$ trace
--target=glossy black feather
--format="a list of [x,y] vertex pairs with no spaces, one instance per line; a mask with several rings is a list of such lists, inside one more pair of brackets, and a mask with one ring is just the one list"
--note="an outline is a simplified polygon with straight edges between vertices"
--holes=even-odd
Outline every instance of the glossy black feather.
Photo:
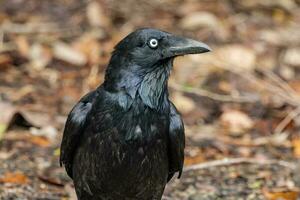
[[181,175],[183,167],[184,159],[185,138],[184,131],[184,125],[180,115],[177,110],[175,106],[171,103],[170,114],[169,138],[169,146],[168,144],[169,152],[169,173],[168,180],[170,180],[174,174],[175,172],[179,172],[178,177],[179,179]]
[[[64,165],[69,176],[73,179],[78,200],[160,200],[166,184],[176,172],[182,173],[185,141],[184,136],[184,128],[182,120],[174,105],[168,99],[167,81],[173,64],[174,57],[190,53],[199,53],[208,51],[206,45],[192,40],[175,36],[169,33],[153,29],[140,29],[130,34],[116,46],[106,72],[104,83],[98,88],[84,97],[74,106],[67,119],[61,146],[60,163]],[[157,41],[158,46],[154,48],[148,42],[153,39]]]
[[60,161],[60,165],[64,165],[68,174],[71,178],[73,177],[72,173],[72,169],[73,161],[74,154],[78,146],[83,133],[87,124],[87,120],[92,107],[92,105],[97,95],[97,91],[93,91],[81,98],[81,99],[72,109],[68,116],[65,126],[63,137],[61,145]]

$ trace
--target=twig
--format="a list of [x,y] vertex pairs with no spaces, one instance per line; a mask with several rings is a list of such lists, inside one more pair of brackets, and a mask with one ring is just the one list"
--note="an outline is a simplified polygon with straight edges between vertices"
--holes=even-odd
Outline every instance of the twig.
[[288,124],[292,121],[299,115],[300,115],[300,106],[290,112],[288,114],[277,126],[274,131],[275,135],[277,132],[277,134],[282,133],[282,131],[286,128]]
[[[298,98],[295,98],[295,95],[291,95],[290,93],[291,91],[289,90],[293,90],[292,88],[288,89],[287,88],[287,87],[291,87],[286,85],[288,83],[281,83],[285,81],[282,81],[277,80],[281,78],[277,77],[275,78],[272,75],[272,79],[277,79],[276,80],[277,85],[272,84],[274,83],[275,80],[273,80],[273,82],[267,81],[262,80],[257,78],[252,72],[245,73],[244,71],[238,70],[238,68],[231,66],[227,64],[227,65],[222,62],[216,61],[214,61],[213,65],[220,68],[227,70],[237,75],[238,75],[261,88],[279,97],[285,102],[291,105],[296,107],[300,106],[300,102]],[[278,88],[278,84],[282,86]]]
[[272,81],[280,87],[281,87],[283,91],[292,98],[296,98],[298,101],[300,96],[297,93],[287,82],[280,78],[280,77],[270,70],[259,70]]
[[282,166],[293,170],[296,169],[296,165],[292,163],[286,161],[280,160],[274,160],[276,159],[268,160],[260,160],[253,158],[227,158],[220,160],[216,160],[198,164],[192,165],[184,168],[185,173],[186,172],[196,170],[205,169],[215,167],[226,166],[230,165],[243,164],[250,164],[265,165],[269,165],[274,164]]
[[162,200],[172,200],[172,198],[168,196],[164,195],[162,196]]
[[170,81],[168,86],[175,90],[179,91],[193,94],[201,96],[204,96],[214,100],[225,102],[229,102],[248,103],[253,103],[258,101],[258,99],[256,98],[243,96],[239,96],[225,95],[215,93],[205,90],[197,88],[192,87],[188,87],[182,86],[176,83]]
[[4,33],[1,29],[0,31],[0,52],[2,50],[4,42]]
[[39,23],[27,23],[25,24],[9,23],[8,22],[3,24],[0,27],[0,31],[4,32],[2,33],[7,33],[26,34],[45,33],[50,33],[50,34],[54,33],[58,33],[71,31],[73,30],[75,31],[79,29],[75,27],[66,27],[62,28],[58,26],[59,25],[53,22]]
[[289,140],[285,141],[276,142],[276,137],[277,139],[278,135],[272,135],[265,137],[261,137],[253,139],[246,140],[246,141],[242,139],[234,139],[226,136],[218,137],[217,140],[219,140],[225,143],[238,146],[252,147],[256,147],[261,146],[268,145],[270,144],[274,146],[278,146],[291,147],[291,144],[287,141]]

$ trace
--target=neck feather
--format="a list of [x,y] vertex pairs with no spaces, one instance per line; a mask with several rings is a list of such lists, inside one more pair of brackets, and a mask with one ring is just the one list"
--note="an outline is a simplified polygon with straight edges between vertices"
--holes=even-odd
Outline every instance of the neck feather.
[[141,98],[144,104],[155,110],[160,110],[164,105],[164,101],[168,96],[167,83],[172,65],[172,60],[168,60],[168,61],[160,63],[150,68],[146,69],[137,65],[132,65],[122,68],[113,68],[109,66],[110,69],[107,72],[104,84],[104,87],[108,90],[114,92],[122,91],[129,95],[132,99]]

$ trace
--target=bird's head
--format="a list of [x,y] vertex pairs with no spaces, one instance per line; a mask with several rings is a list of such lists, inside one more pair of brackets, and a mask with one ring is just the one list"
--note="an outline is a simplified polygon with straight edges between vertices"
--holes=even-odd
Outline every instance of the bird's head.
[[163,97],[163,94],[166,90],[166,84],[175,57],[190,54],[198,54],[211,51],[210,47],[203,43],[195,40],[174,35],[170,33],[155,29],[145,28],[143,29],[139,29],[131,33],[122,40],[116,45],[106,73],[105,82],[106,88],[113,90],[124,90],[133,98],[137,95],[137,90],[145,103],[151,107],[157,107]]
[[120,56],[128,57],[126,58],[133,64],[150,68],[159,64],[163,62],[166,62],[177,56],[180,56],[188,54],[197,54],[206,52],[211,51],[210,47],[203,43],[195,40],[183,37],[178,36],[162,31],[155,29],[145,28],[143,29],[139,29],[133,32],[126,37],[115,46],[115,52]]

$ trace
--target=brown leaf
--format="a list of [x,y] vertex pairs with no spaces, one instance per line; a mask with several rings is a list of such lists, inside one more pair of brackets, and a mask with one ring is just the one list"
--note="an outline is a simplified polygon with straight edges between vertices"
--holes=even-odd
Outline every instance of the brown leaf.
[[21,172],[9,172],[5,173],[0,179],[0,182],[3,183],[10,183],[21,184],[25,184],[29,182],[28,177]]
[[196,106],[194,101],[190,98],[185,96],[180,93],[174,93],[172,96],[173,103],[175,104],[177,108],[181,113],[185,114],[189,113],[194,110]]
[[205,27],[206,28],[216,28],[218,25],[218,20],[212,13],[206,12],[194,12],[189,14],[180,21],[180,25],[183,29],[194,30]]
[[204,155],[199,154],[198,155],[191,157],[185,157],[184,163],[186,166],[200,163],[204,161],[205,160],[203,156]]
[[227,64],[228,66],[233,67],[237,70],[246,71],[250,71],[254,69],[256,60],[256,55],[254,51],[250,48],[248,48],[244,46],[236,44],[232,44],[234,45],[227,45],[222,47],[218,49],[216,49],[215,53],[217,57],[216,59],[221,63]]
[[254,125],[254,123],[250,117],[246,114],[240,111],[236,110],[227,110],[222,114],[220,119],[223,126],[224,126],[229,129],[230,132],[235,133],[240,133],[245,131],[246,130],[251,129]]
[[8,68],[9,65],[12,61],[11,57],[8,55],[4,54],[0,54],[0,70],[4,70]]
[[16,36],[15,42],[17,46],[18,50],[22,56],[27,57],[28,57],[30,48],[29,46],[28,39],[24,36],[18,36],[17,38]]
[[283,61],[287,64],[292,66],[299,67],[300,67],[300,48],[290,48],[292,49],[288,49],[284,55]]
[[292,141],[293,149],[294,156],[297,158],[300,158],[300,138],[296,138],[298,139],[295,139]]
[[78,50],[80,52],[86,56],[88,63],[93,65],[99,63],[100,56],[99,58],[100,52],[100,45],[95,36],[86,34],[88,35],[86,35],[83,36],[73,44],[74,49]]
[[60,42],[56,42],[53,47],[53,51],[54,57],[65,62],[75,65],[79,66],[84,65],[87,63],[87,59],[85,55],[84,54],[68,45],[68,44]]
[[109,18],[104,14],[104,10],[103,9],[99,3],[95,1],[93,1],[89,3],[87,7],[87,17],[90,25],[96,27],[107,27],[110,23]]
[[263,193],[267,200],[297,200],[298,194],[298,192],[296,191],[273,191],[263,190]]
[[28,57],[30,60],[30,64],[33,69],[37,70],[41,70],[45,68],[50,62],[52,60],[52,56],[49,50],[50,49],[48,49],[42,45],[38,43],[34,43],[31,47],[28,53]]
[[16,109],[12,104],[3,102],[0,101],[0,111],[1,109],[0,116],[0,141],[3,136],[4,133],[7,129],[8,128],[12,118],[14,115],[16,111]]
[[47,138],[39,136],[33,136],[26,138],[27,141],[32,143],[33,144],[37,145],[41,147],[49,147],[51,144],[49,140]]
[[200,163],[204,161],[205,159],[203,151],[202,152],[199,148],[187,147],[186,150],[186,154],[184,162],[185,165],[191,165]]
[[[35,127],[40,128],[48,126],[51,121],[49,115],[44,113],[38,112],[31,112],[31,111],[15,109],[8,113],[10,113],[10,115],[7,114],[6,121],[3,121],[7,123],[7,129],[12,129],[15,125],[27,127]],[[0,115],[0,123],[1,121],[1,113]],[[1,105],[0,103],[0,107],[1,109]]]
[[294,81],[290,81],[289,84],[296,92],[297,93],[300,95],[300,80],[292,80]]

